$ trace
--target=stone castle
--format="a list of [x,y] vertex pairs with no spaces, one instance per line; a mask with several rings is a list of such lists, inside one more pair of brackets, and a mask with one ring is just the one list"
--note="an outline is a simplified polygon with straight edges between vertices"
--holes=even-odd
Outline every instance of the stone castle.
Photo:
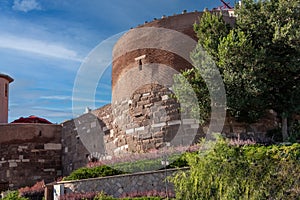
[[[91,158],[104,159],[108,156],[115,156],[135,152],[143,153],[151,149],[157,149],[163,147],[168,143],[174,146],[188,146],[195,142],[201,137],[205,137],[208,127],[199,125],[198,121],[189,116],[182,116],[179,103],[172,96],[173,75],[181,71],[192,67],[189,60],[189,54],[197,42],[197,38],[193,30],[193,24],[198,21],[203,13],[195,11],[167,17],[163,17],[132,29],[121,37],[114,47],[112,73],[112,103],[87,113],[77,118],[64,122],[60,125],[46,124],[7,124],[8,83],[14,80],[8,76],[0,74],[0,88],[6,90],[3,95],[1,89],[0,144],[0,190],[6,190],[31,185],[40,180],[47,182],[55,181],[57,177],[66,176],[72,171],[86,165]],[[230,137],[237,137],[243,134],[255,139],[263,138],[266,132],[276,126],[276,119],[271,115],[265,119],[254,124],[237,123],[234,119],[227,117],[221,132]],[[231,25],[236,21],[230,12],[224,10],[223,15],[225,21]],[[180,52],[188,54],[181,56]],[[178,36],[186,38],[182,40]]]

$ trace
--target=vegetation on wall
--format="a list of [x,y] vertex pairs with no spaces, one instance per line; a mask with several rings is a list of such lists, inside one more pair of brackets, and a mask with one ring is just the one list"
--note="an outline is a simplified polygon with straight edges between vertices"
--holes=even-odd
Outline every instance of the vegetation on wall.
[[67,177],[63,178],[64,181],[75,180],[76,180],[101,177],[110,176],[122,174],[124,174],[124,172],[120,171],[105,165],[104,165],[92,168],[85,167],[81,168],[80,168],[74,171]]
[[243,145],[245,146],[229,145],[227,140],[220,138],[214,142],[208,142],[202,141],[201,145],[203,149],[199,151],[199,154],[191,154],[187,155],[187,160],[190,166],[190,172],[181,172],[171,179],[175,185],[176,195],[176,199],[256,199],[297,199],[300,195],[300,144],[296,143],[290,146],[280,145],[265,146],[255,145]]
[[[100,163],[102,165],[98,165],[91,167],[86,167],[80,168],[74,171],[67,177],[63,178],[63,181],[76,180],[92,178],[110,176],[130,173],[133,172],[138,172],[151,171],[155,169],[164,169],[164,168],[161,163],[161,162],[163,158],[156,158],[158,159],[140,160],[132,162],[125,162],[119,163],[112,165],[104,165]],[[171,162],[170,165],[166,166],[167,169],[174,168],[186,167],[188,163],[187,162],[185,158],[185,154],[180,155],[176,154],[169,157],[168,160],[174,160],[174,162]]]

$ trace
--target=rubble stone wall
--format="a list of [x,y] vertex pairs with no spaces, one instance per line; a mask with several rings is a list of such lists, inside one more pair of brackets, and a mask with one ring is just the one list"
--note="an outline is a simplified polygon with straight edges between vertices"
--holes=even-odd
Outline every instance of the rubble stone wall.
[[31,186],[38,181],[45,180],[45,182],[51,182],[62,175],[61,154],[62,147],[61,142],[61,125],[28,124],[8,124],[4,125],[0,125],[0,180],[4,183],[8,183],[9,188],[4,189],[13,189],[26,186]]
[[[154,84],[149,84],[141,87],[134,92],[129,99],[125,99],[112,105],[110,104],[84,115],[72,121],[63,123],[63,147],[64,145],[63,157],[64,175],[68,175],[73,170],[86,165],[92,158],[100,159],[107,159],[113,156],[120,156],[125,154],[138,152],[142,153],[152,149],[157,149],[162,147],[169,143],[173,146],[188,146],[196,142],[202,137],[206,137],[209,124],[202,126],[199,125],[198,121],[192,118],[185,118],[180,111],[180,104],[172,97],[173,93],[170,89],[160,85]],[[222,134],[230,138],[241,139],[250,139],[256,141],[264,141],[266,132],[277,127],[277,121],[275,113],[270,112],[261,120],[256,123],[243,123],[237,122],[233,117],[226,117],[223,129]],[[68,166],[72,163],[72,167]]]

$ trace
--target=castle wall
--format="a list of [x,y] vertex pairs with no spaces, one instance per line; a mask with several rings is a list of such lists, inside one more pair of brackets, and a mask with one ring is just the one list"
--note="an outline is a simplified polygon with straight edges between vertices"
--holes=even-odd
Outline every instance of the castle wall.
[[[168,141],[172,147],[181,146],[188,146],[198,141],[199,138],[207,136],[208,124],[200,126],[197,121],[192,118],[185,118],[184,114],[180,112],[180,105],[176,100],[172,98],[172,91],[168,88],[155,84],[150,84],[139,87],[128,99],[118,102],[113,105],[110,104],[70,121],[63,123],[63,156],[64,176],[69,174],[71,171],[84,166],[92,159],[109,159],[114,156],[121,156],[129,153],[146,152],[152,149],[156,149],[164,147]],[[251,124],[237,122],[233,117],[227,117],[223,129],[222,134],[230,138],[246,140],[245,139],[262,142],[266,139],[265,135],[267,131],[277,127],[276,114],[272,113],[268,113],[263,119],[256,123]],[[72,168],[67,167],[72,163]]]
[[[276,127],[276,117],[271,115],[254,124],[240,123],[229,117],[225,118],[225,124],[218,124],[218,118],[223,117],[222,113],[213,113],[209,122],[201,127],[198,121],[180,110],[182,106],[173,97],[172,87],[174,83],[173,76],[184,70],[192,67],[192,62],[190,58],[190,53],[197,44],[197,38],[193,30],[193,25],[202,16],[203,12],[193,12],[167,17],[144,24],[125,33],[114,46],[113,53],[112,84],[112,104],[103,107],[70,121],[63,123],[63,142],[64,150],[63,155],[64,175],[68,175],[72,170],[84,166],[93,158],[104,159],[133,152],[144,152],[162,147],[169,143],[173,146],[188,146],[195,142],[201,137],[206,137],[208,131],[218,130],[220,125],[223,134],[230,138],[251,139],[258,141],[264,140],[267,131]],[[224,10],[223,17],[226,22],[233,26],[236,18],[230,17]]]
[[61,142],[61,125],[27,124],[6,124],[4,125],[0,125],[0,165],[1,169],[0,174],[0,180],[4,183],[8,183],[9,188],[4,189],[13,189],[26,186],[30,186],[34,184],[38,181],[44,180],[46,182],[51,182],[62,175],[61,162],[61,151],[62,147]]
[[74,170],[84,166],[95,157],[99,157],[105,155],[105,150],[106,152],[104,141],[105,135],[109,135],[111,129],[113,129],[112,124],[113,118],[112,120],[111,108],[109,104],[91,112],[83,115],[73,120],[70,120],[62,123],[62,141],[63,149],[62,154],[63,172],[63,176],[67,176]]

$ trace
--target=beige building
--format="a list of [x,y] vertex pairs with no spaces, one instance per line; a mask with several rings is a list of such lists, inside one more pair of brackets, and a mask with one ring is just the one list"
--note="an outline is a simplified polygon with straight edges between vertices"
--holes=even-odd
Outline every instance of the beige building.
[[9,99],[9,84],[14,81],[14,79],[7,75],[3,74],[0,73],[0,123],[7,123],[8,121],[8,105]]

